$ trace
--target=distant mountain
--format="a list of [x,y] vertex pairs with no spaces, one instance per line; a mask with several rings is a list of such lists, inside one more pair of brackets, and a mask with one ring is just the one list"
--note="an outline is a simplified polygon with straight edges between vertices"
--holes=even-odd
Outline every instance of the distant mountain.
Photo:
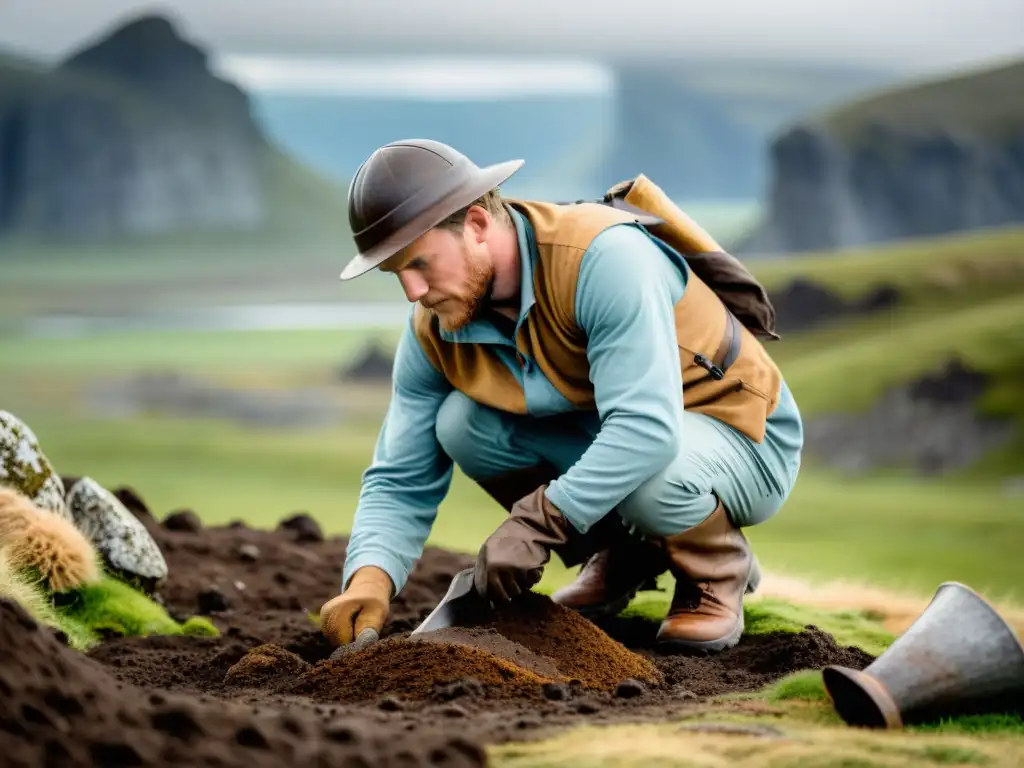
[[601,182],[598,173],[612,142],[613,103],[605,96],[531,97],[474,101],[351,97],[251,91],[254,114],[269,135],[290,153],[345,186],[362,161],[380,145],[397,139],[427,137],[450,143],[480,165],[523,157],[527,163],[502,190],[509,195],[547,194],[568,199],[594,193]]
[[0,60],[0,235],[93,238],[129,235],[156,236],[186,232],[253,233],[280,226],[294,210],[277,189],[284,184],[294,188],[301,176],[317,188],[321,207],[329,198],[312,175],[294,167],[265,137],[251,110],[246,93],[210,73],[205,51],[183,39],[167,19],[148,15],[119,28],[49,69],[8,56]]
[[677,199],[754,200],[763,194],[766,176],[766,148],[775,131],[804,114],[892,80],[888,73],[852,69],[787,66],[771,62],[742,64],[728,62],[696,63],[679,61],[646,67],[615,65],[617,85],[612,93],[571,96],[442,101],[299,94],[254,90],[249,93],[255,113],[270,136],[297,157],[346,184],[365,157],[384,142],[418,136],[440,139],[460,149],[480,164],[521,156],[528,162],[504,190],[510,194],[543,196],[553,200],[592,197],[624,178],[645,172]]
[[788,128],[770,147],[772,178],[764,223],[738,251],[749,253],[775,253],[828,249],[1024,222],[1024,60],[1011,64],[895,88],[810,116]]

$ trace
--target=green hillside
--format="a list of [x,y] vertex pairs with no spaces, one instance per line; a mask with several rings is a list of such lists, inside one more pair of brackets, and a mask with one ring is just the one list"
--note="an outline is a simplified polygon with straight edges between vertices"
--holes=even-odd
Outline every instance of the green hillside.
[[947,77],[886,89],[868,97],[855,100],[821,115],[817,122],[829,129],[836,136],[849,138],[876,123],[908,131],[931,132],[937,125],[948,131],[960,131],[995,139],[1018,135],[1024,114],[1024,59],[1000,66],[968,71]]

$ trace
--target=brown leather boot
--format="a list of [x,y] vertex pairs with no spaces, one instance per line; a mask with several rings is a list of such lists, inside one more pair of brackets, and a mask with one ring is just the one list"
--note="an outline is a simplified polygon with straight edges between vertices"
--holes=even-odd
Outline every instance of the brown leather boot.
[[656,578],[668,569],[668,563],[665,553],[657,546],[632,537],[623,528],[622,539],[590,557],[583,566],[575,580],[570,584],[554,592],[552,598],[554,602],[575,610],[585,617],[592,619],[615,616],[626,608],[640,589],[657,589]]
[[760,569],[744,535],[730,520],[723,504],[719,502],[713,513],[700,524],[677,535],[664,538],[662,542],[670,560],[669,568],[676,580],[676,586],[669,612],[660,627],[657,637],[659,644],[667,650],[717,652],[737,645],[744,629],[743,596],[756,590],[760,579]]

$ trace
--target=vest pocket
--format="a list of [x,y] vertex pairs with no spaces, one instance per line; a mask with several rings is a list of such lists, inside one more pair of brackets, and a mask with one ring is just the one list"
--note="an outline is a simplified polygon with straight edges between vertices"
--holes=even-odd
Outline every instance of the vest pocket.
[[[704,402],[712,401],[723,395],[742,389],[770,403],[774,399],[763,390],[750,381],[749,377],[743,375],[757,372],[756,364],[746,356],[742,354],[724,371],[714,364],[707,355],[677,344],[678,348],[685,354],[681,359],[684,364],[683,372],[684,378],[684,390],[703,388],[709,390],[710,397]],[[686,367],[694,366],[703,370],[707,374],[689,382],[685,382]],[[703,404],[699,399],[697,405]]]

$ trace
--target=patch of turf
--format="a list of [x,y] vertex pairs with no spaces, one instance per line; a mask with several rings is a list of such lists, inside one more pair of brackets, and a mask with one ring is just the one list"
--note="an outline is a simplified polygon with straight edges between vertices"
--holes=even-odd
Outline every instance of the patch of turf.
[[[786,632],[797,633],[812,625],[832,635],[840,645],[857,647],[875,656],[880,655],[895,639],[893,635],[880,626],[868,611],[829,611],[795,604],[775,598],[756,598],[746,601],[744,608],[745,624],[745,634],[752,635]],[[641,618],[652,621],[660,621],[665,615],[669,606],[671,591],[636,597],[623,613],[624,617]]]
[[875,656],[880,655],[896,638],[880,626],[868,612],[854,611],[831,611],[798,605],[774,598],[761,598],[747,601],[745,608],[746,633],[751,634],[765,634],[773,632],[799,632],[809,625],[813,625],[835,637],[838,643],[845,646],[855,646]]

